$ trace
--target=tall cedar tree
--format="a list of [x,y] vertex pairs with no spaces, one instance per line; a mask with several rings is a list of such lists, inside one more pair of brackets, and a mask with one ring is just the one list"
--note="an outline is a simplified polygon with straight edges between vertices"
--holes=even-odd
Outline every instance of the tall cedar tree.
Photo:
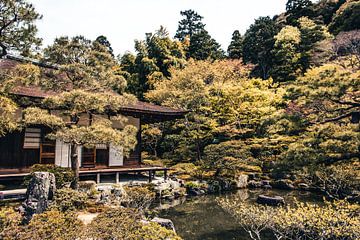
[[228,52],[228,58],[233,59],[238,59],[242,58],[243,52],[243,38],[238,30],[235,30],[233,34],[232,35],[232,40],[229,46],[228,47],[227,54]]
[[189,10],[181,11],[180,14],[185,18],[178,22],[179,23],[177,31],[175,35],[175,38],[180,39],[178,40],[183,41],[187,38],[190,38],[196,33],[204,29],[205,25],[201,22],[203,18],[203,17],[193,10]]
[[269,76],[269,72],[271,68],[272,64],[272,57],[271,50],[273,49],[275,40],[274,41],[274,37],[278,32],[279,30],[274,21],[269,17],[261,17],[256,19],[254,25],[253,23],[246,32],[244,36],[243,47],[243,59],[245,63],[249,63],[257,64],[257,68],[254,70],[255,74],[264,79],[267,79]]
[[10,51],[15,51],[19,52],[24,56],[30,56],[32,48],[41,45],[41,39],[37,37],[36,38],[37,28],[35,24],[36,20],[42,19],[40,15],[36,12],[32,4],[29,3],[25,0],[2,0],[0,3],[0,57],[4,56]]

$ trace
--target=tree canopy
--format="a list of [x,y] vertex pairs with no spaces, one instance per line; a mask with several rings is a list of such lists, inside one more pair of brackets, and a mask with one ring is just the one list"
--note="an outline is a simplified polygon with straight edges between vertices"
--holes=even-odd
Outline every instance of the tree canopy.
[[25,56],[30,56],[34,47],[40,46],[41,39],[36,36],[37,28],[35,24],[36,20],[41,19],[41,15],[37,13],[33,5],[25,0],[5,0],[0,2],[0,49],[1,47],[0,57],[5,56],[8,52],[15,51],[20,53]]

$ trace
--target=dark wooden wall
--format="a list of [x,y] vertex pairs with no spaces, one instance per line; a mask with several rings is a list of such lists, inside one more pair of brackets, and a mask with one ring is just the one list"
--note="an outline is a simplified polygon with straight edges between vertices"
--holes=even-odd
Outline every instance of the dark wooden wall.
[[34,164],[39,163],[39,149],[23,149],[24,132],[17,131],[0,138],[0,168],[28,168]]

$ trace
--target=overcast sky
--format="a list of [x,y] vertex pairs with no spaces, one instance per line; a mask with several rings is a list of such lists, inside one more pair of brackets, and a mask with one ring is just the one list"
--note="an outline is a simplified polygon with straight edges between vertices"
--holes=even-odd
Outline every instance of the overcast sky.
[[43,15],[43,19],[38,23],[39,35],[43,38],[45,46],[51,43],[57,37],[66,35],[68,36],[83,35],[93,41],[98,35],[105,35],[109,40],[116,54],[123,54],[126,50],[134,51],[134,39],[144,39],[146,32],[154,32],[161,25],[165,26],[168,30],[171,36],[174,36],[177,28],[178,22],[181,18],[180,13],[181,10],[193,9],[204,17],[203,21],[206,25],[206,28],[213,37],[226,49],[230,41],[233,31],[237,29],[243,34],[254,19],[260,16],[271,16],[284,12],[286,0],[32,0],[38,12]]

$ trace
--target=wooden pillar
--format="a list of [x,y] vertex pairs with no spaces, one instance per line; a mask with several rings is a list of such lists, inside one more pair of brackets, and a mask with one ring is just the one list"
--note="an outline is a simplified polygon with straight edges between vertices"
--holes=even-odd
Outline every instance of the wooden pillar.
[[120,181],[119,176],[119,172],[116,172],[116,176],[115,180],[116,184],[119,184]]
[[167,180],[167,170],[164,170],[164,180]]
[[152,171],[149,171],[149,177],[148,182],[151,183],[152,181]]
[[98,174],[95,176],[97,176],[97,180],[96,181],[98,185],[100,182],[100,173],[96,173]]

